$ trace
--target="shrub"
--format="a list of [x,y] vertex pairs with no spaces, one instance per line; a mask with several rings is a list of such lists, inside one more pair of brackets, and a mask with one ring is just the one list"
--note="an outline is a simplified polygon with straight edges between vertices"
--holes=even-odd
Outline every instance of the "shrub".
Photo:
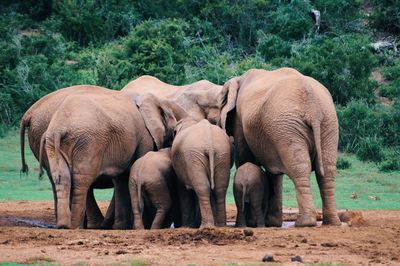
[[337,159],[337,161],[336,165],[337,169],[348,169],[352,167],[352,166],[351,162],[347,159],[343,157],[339,156]]
[[137,76],[145,74],[153,75],[166,82],[174,84],[179,84],[184,82],[184,65],[187,59],[185,43],[185,31],[189,26],[184,20],[170,19],[163,20],[149,20],[142,23],[135,27],[124,43],[126,47],[126,58],[132,62],[132,75]]
[[373,11],[369,19],[372,25],[379,30],[389,32],[396,34],[400,33],[400,0],[371,0],[373,7]]
[[400,98],[400,60],[395,60],[392,65],[387,66],[382,69],[382,73],[384,77],[388,82],[388,84],[380,86],[380,94],[391,99],[398,98]]
[[270,61],[275,58],[284,57],[290,57],[291,53],[291,43],[288,41],[283,40],[282,38],[277,35],[270,34],[266,34],[260,31],[259,34],[257,50],[258,54],[263,57],[266,61]]
[[372,69],[377,65],[377,60],[368,47],[369,40],[360,36],[352,36],[346,35],[341,37],[331,39],[325,38],[318,38],[311,44],[306,46],[298,51],[288,62],[292,67],[296,68],[304,74],[312,77],[316,79],[326,86],[330,91],[335,102],[339,104],[345,104],[353,99],[365,99],[369,102],[374,102],[375,98],[373,91],[376,83],[369,79]]
[[361,160],[366,161],[381,162],[385,157],[383,148],[383,141],[381,138],[373,137],[367,137],[361,139],[356,154]]
[[400,169],[400,153],[392,151],[386,155],[386,159],[382,162],[379,165],[379,170],[383,172],[399,171]]
[[285,4],[281,4],[277,6],[276,10],[269,12],[268,15],[269,24],[267,27],[268,31],[286,40],[301,39],[308,35],[313,29],[314,25],[311,17],[309,14],[312,8],[308,1],[300,0],[295,0]]
[[358,31],[360,27],[359,23],[360,24],[362,16],[361,10],[362,0],[328,0],[330,1],[322,0],[313,0],[311,1],[315,8],[321,12],[321,32],[327,32],[331,31],[340,32]]

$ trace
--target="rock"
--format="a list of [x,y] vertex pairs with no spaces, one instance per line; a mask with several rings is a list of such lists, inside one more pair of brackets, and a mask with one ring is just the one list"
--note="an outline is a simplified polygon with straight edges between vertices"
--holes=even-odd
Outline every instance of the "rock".
[[272,255],[265,255],[262,260],[264,262],[275,262],[275,260]]
[[243,232],[245,236],[253,236],[254,235],[254,231],[250,229],[244,229]]
[[306,238],[305,238],[301,240],[301,243],[307,243],[308,242]]
[[380,197],[376,196],[369,196],[369,199],[376,201],[380,200]]
[[326,247],[337,247],[338,245],[338,244],[330,242],[325,242],[327,243],[322,243],[321,246]]
[[292,262],[298,262],[303,263],[302,257],[297,255],[298,256],[293,256],[291,259]]
[[118,255],[127,254],[128,252],[124,250],[118,250],[118,252],[117,250],[115,254]]

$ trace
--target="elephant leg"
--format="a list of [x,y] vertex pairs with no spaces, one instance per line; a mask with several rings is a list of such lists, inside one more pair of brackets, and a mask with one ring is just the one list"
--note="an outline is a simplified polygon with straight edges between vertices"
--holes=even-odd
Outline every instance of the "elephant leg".
[[311,172],[310,169],[309,164],[298,164],[292,167],[291,171],[289,172],[289,176],[294,183],[296,191],[296,196],[298,204],[299,210],[299,214],[295,223],[296,228],[297,227],[316,226],[316,216],[315,209],[313,203],[313,199],[310,186],[310,176]]
[[244,210],[243,201],[242,203],[243,191],[241,185],[237,185],[235,182],[233,189],[235,203],[237,208],[237,212],[236,219],[235,227],[245,227],[246,225],[246,220]]
[[132,228],[132,211],[130,195],[129,191],[128,178],[124,176],[117,177],[119,178],[114,178],[115,198],[115,219],[112,229],[127,229]]
[[226,226],[226,204],[225,200],[226,196],[226,189],[224,188],[219,188],[215,190],[214,190],[216,201],[216,214],[215,225],[218,226]]
[[208,184],[208,177],[204,174],[199,174],[198,172],[197,176],[198,180],[197,179],[197,184],[193,184],[194,189],[197,196],[200,208],[201,219],[201,223],[200,228],[210,227],[214,227],[215,226],[213,213],[212,211],[210,198],[211,194],[210,188]]
[[282,201],[282,185],[283,175],[274,175],[268,174],[267,177],[265,197],[266,202],[265,203],[265,226],[270,227],[281,227],[283,222]]
[[111,229],[114,222],[115,214],[115,190],[114,188],[113,196],[111,200],[105,216],[101,226],[102,229]]
[[316,176],[322,200],[323,220],[323,225],[342,225],[338,217],[336,209],[336,204],[334,194],[334,178],[335,166],[330,167],[328,166],[325,171],[325,177],[316,172]]
[[73,187],[72,191],[71,218],[71,228],[78,228],[83,224],[85,215],[86,207],[87,194],[91,184],[94,179],[92,176],[79,174],[74,174]]
[[180,182],[178,183],[179,199],[179,200],[181,212],[181,225],[184,227],[190,227],[193,223],[195,221],[192,221],[191,212],[193,212],[193,202],[192,195],[191,191],[187,190],[185,186]]
[[254,218],[253,219],[255,220],[257,228],[258,227],[265,227],[265,220],[261,205],[260,203],[256,201],[252,201],[251,203],[251,207],[252,211],[251,211]]
[[95,199],[94,194],[94,189],[92,188],[91,187],[88,191],[86,205],[87,229],[97,229],[101,228],[104,218],[102,213]]
[[156,187],[148,191],[150,199],[156,208],[156,213],[153,221],[151,227],[151,229],[161,229],[163,226],[166,216],[168,212],[171,207],[172,203],[171,197],[169,195],[169,191],[165,188],[168,186],[164,183],[161,187]]
[[234,126],[234,132],[233,132],[236,151],[235,158],[235,164],[238,169],[239,167],[247,162],[255,162],[255,158],[250,149],[245,138],[242,125],[241,124],[236,115],[235,117]]
[[138,189],[136,182],[132,181],[130,181],[129,184],[129,189],[131,198],[131,202],[133,214],[134,224],[134,229],[144,229],[143,221],[142,220],[142,216],[140,210],[139,202]]

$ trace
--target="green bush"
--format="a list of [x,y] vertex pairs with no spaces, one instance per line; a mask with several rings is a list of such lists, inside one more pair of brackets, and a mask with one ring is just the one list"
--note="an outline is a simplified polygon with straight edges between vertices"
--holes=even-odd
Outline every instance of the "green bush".
[[388,84],[382,85],[380,88],[380,95],[391,99],[400,98],[400,61],[399,59],[394,61],[392,65],[387,66],[382,69],[382,73],[384,77],[388,82]]
[[367,138],[362,138],[359,143],[359,146],[356,152],[356,154],[361,160],[366,161],[381,162],[385,157],[383,147],[383,141],[381,138],[373,137],[365,137]]
[[321,31],[329,33],[332,31],[337,32],[344,32],[356,31],[358,32],[361,27],[360,23],[362,16],[361,7],[363,3],[363,0],[328,0],[330,1],[322,0],[311,0],[312,3],[315,8],[321,12]]
[[331,93],[335,102],[339,104],[345,104],[353,99],[365,99],[369,102],[374,102],[375,98],[373,91],[376,84],[369,79],[372,69],[377,65],[377,60],[369,48],[369,40],[361,36],[355,36],[345,35],[345,36],[334,38],[318,38],[311,44],[299,49],[297,54],[290,58],[288,63],[293,67],[298,69],[299,71],[316,79],[326,86]]
[[352,166],[351,162],[347,159],[343,157],[338,156],[336,165],[337,169],[341,169],[342,170],[351,168]]
[[387,153],[385,157],[386,159],[379,164],[379,170],[383,172],[399,171],[400,169],[400,151],[391,151]]
[[308,1],[300,0],[294,0],[286,4],[286,3],[278,5],[277,9],[268,13],[269,24],[266,29],[273,34],[277,35],[283,39],[288,40],[299,39],[303,38],[309,34],[314,28],[314,24],[310,15],[309,14],[312,8]]
[[257,50],[258,54],[263,57],[266,61],[271,61],[276,58],[280,58],[282,57],[287,58],[291,56],[291,43],[288,41],[283,40],[282,38],[277,35],[269,34],[264,34],[266,33],[260,31],[259,34]]
[[400,33],[400,0],[370,0],[373,5],[373,11],[369,19],[373,27],[374,27],[381,31],[390,32],[396,34]]

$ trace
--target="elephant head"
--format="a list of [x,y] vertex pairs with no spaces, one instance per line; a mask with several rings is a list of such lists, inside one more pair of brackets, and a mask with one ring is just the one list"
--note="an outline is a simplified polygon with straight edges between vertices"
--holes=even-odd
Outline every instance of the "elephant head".
[[170,146],[173,136],[173,132],[179,120],[180,120],[190,115],[186,112],[183,108],[177,104],[171,101],[167,100],[160,100],[156,98],[153,94],[146,94],[140,96],[136,98],[136,103],[143,118],[145,123],[146,127],[150,133],[158,150]]

